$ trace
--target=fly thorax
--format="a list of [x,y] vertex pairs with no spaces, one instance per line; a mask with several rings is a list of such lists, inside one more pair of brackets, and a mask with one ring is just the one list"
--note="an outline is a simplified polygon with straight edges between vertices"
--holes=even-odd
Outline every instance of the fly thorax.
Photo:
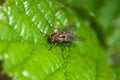
[[66,35],[64,34],[60,34],[59,37],[60,42],[64,42],[66,38]]

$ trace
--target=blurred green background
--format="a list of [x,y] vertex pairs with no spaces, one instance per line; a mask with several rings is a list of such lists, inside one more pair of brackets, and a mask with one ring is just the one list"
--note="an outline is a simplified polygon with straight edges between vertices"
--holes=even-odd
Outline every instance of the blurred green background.
[[[119,37],[120,29],[120,0],[100,0],[102,1],[94,0],[33,0],[9,0],[3,1],[5,0],[0,0],[0,59],[4,62],[3,66],[4,70],[0,70],[0,80],[8,80],[5,77],[11,76],[13,80],[94,80],[92,79],[101,80],[120,80],[120,35]],[[85,38],[87,40],[84,42],[73,42],[71,47],[71,51],[65,48],[64,54],[68,59],[64,59],[61,52],[60,45],[55,46],[51,51],[48,51],[51,45],[47,41],[45,35],[39,32],[41,31],[46,34],[50,34],[56,31],[52,28],[59,28],[61,29],[72,24],[76,25],[78,29],[75,33],[78,36]],[[3,75],[8,74],[5,76]]]

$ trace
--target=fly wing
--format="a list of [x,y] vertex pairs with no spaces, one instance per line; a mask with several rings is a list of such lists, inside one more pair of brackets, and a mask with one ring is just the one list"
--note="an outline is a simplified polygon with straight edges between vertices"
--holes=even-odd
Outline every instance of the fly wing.
[[73,35],[73,40],[76,41],[85,41],[85,39],[81,37],[76,37],[78,36]]
[[68,26],[62,29],[62,31],[69,32],[73,34],[74,34],[75,31],[76,33],[77,27],[75,25],[71,25],[69,26]]

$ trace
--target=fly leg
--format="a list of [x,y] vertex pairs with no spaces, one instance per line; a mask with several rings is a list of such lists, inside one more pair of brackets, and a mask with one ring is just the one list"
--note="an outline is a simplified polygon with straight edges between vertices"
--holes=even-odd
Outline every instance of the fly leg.
[[57,43],[52,43],[52,45],[48,50],[50,51]]
[[61,48],[62,56],[65,60],[64,52],[65,48],[65,44],[64,46],[60,47]]
[[69,51],[71,51],[70,46],[73,44],[70,42],[68,42],[66,47],[67,47]]
[[66,42],[68,43],[64,43],[62,53],[63,58],[66,59],[67,59],[69,55],[67,53],[66,58],[63,53],[63,52],[67,47],[69,51],[71,51],[70,46],[73,44],[70,42]]
[[[70,42],[68,46],[68,43],[64,43],[62,44],[63,46],[61,48],[62,53],[62,57],[65,59],[67,59],[67,57],[65,57],[64,52],[64,51],[67,47],[71,45],[71,44]],[[70,51],[70,48],[69,49]]]

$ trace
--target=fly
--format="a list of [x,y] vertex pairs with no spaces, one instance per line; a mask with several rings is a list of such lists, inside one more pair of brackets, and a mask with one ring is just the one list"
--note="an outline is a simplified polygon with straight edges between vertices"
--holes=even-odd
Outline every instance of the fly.
[[[71,25],[71,26],[66,27],[60,30],[58,30],[58,31],[53,33],[48,36],[48,41],[52,43],[52,46],[48,49],[50,50],[57,44],[66,44],[64,46],[63,50],[61,47],[62,55],[63,55],[63,51],[66,50],[64,48],[67,47],[69,48],[71,46],[73,40],[74,41],[83,41],[86,39],[79,37],[78,38],[75,34],[74,36],[74,32],[76,31],[76,26],[75,25]],[[70,50],[71,49],[69,49],[69,50]],[[64,57],[65,56],[63,56],[63,57]]]

